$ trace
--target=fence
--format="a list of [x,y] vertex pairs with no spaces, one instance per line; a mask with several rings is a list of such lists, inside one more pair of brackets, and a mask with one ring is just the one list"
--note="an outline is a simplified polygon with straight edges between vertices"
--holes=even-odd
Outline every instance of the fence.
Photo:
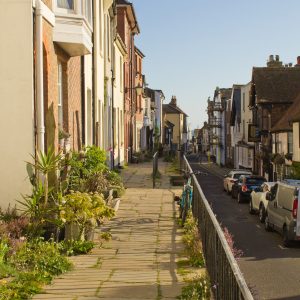
[[[253,298],[229,246],[226,240],[223,232],[205,196],[194,174],[192,175],[193,191],[193,206],[192,208],[194,217],[198,220],[198,226],[201,236],[203,248],[203,253],[205,258],[207,271],[208,271],[213,288],[213,291],[216,299],[229,300],[239,300],[237,299],[253,300]],[[184,155],[182,163],[185,170],[191,172],[192,170],[185,156]]]
[[153,156],[153,170],[152,174],[153,180],[153,190],[155,187],[155,181],[157,176],[158,170],[158,152],[154,152],[156,153]]

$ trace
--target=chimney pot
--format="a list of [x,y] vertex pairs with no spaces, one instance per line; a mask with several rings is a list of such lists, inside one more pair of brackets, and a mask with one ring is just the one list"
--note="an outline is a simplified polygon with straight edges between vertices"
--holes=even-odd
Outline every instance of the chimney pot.
[[279,61],[279,55],[276,55],[276,61]]
[[270,62],[274,61],[274,55],[269,55],[269,60]]
[[300,56],[298,56],[297,59],[297,65],[300,66]]
[[176,96],[173,95],[171,99],[171,100],[170,104],[176,106],[177,106],[177,101]]

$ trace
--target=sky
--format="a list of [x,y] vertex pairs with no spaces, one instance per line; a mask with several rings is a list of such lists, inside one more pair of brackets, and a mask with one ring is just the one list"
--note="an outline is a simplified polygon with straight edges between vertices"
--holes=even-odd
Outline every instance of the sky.
[[169,103],[172,95],[176,95],[179,107],[189,115],[190,129],[201,127],[207,119],[206,111],[208,96],[212,97],[216,87],[229,88],[234,84],[247,84],[251,79],[252,66],[260,67],[265,66],[270,54],[279,55],[283,63],[296,63],[297,57],[300,53],[300,33],[299,0],[132,0],[141,32],[135,39],[137,47],[144,53],[143,70],[150,88],[162,90],[166,98],[164,103]]

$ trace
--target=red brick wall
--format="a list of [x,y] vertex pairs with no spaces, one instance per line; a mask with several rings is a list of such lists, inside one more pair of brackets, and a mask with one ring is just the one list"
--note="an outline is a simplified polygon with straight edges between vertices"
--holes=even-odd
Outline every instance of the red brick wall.
[[43,25],[44,60],[44,92],[45,114],[45,126],[46,128],[45,139],[47,147],[53,146],[55,150],[58,150],[58,131],[59,133],[58,122],[58,63],[61,62],[63,69],[63,96],[64,130],[71,134],[70,140],[72,149],[79,150],[81,145],[81,57],[70,57],[58,46],[53,43],[53,28],[44,20]]
[[[132,63],[132,65],[130,60],[132,56],[134,58],[134,41],[132,41],[130,26],[129,22],[127,17],[126,8],[122,7],[117,7],[117,30],[122,39],[125,44],[128,55],[128,59],[124,62],[124,84],[125,88],[129,88],[125,94],[124,113],[124,140],[125,154],[131,143],[131,111],[133,100],[134,102],[133,96],[133,92],[132,87],[134,86],[134,82],[131,82],[132,78],[134,78],[135,74],[134,67],[134,59]],[[134,74],[134,76],[131,75]]]
[[45,124],[46,130],[45,134],[46,146],[48,147],[52,146],[54,149],[58,149],[58,132],[57,125],[58,113],[57,104],[58,94],[57,83],[58,77],[57,60],[57,56],[55,52],[53,41],[53,31],[51,25],[47,22],[43,20],[43,32],[44,54],[44,90],[45,112]]
[[69,59],[68,64],[68,74],[67,72],[68,80],[68,109],[67,107],[68,113],[68,131],[71,135],[71,144],[72,148],[78,151],[80,147],[81,143],[81,91],[82,93],[81,84],[81,57],[74,57]]

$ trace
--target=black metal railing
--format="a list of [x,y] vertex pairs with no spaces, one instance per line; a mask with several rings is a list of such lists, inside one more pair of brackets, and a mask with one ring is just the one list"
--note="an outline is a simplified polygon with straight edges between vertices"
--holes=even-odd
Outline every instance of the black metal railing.
[[[253,297],[247,285],[229,246],[224,235],[223,231],[216,218],[198,182],[194,174],[192,175],[193,193],[193,204],[192,209],[194,218],[198,221],[198,226],[201,237],[203,249],[203,253],[206,262],[206,266],[213,288],[215,299],[230,300],[237,300],[242,299],[249,300],[253,300]],[[193,172],[185,156],[183,158],[183,166],[186,171]]]
[[158,174],[158,152],[155,152],[154,156],[153,154],[153,170],[152,174],[153,182],[153,190],[155,187],[155,181]]

